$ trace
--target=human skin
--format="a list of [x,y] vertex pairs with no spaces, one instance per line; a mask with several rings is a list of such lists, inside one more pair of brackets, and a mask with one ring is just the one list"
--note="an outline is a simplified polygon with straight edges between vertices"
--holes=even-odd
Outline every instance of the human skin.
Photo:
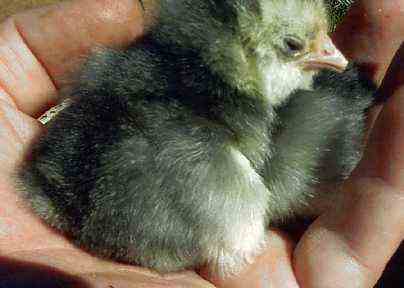
[[55,3],[61,1],[59,0],[13,0],[11,1],[2,1],[1,5],[0,6],[0,20],[2,20],[9,15],[25,10],[42,5],[45,5]]
[[[379,84],[384,79],[391,79],[387,91],[389,99],[375,123],[364,159],[351,177],[341,189],[342,200],[321,216],[307,229],[297,244],[287,234],[279,231],[270,230],[267,250],[239,275],[221,280],[207,277],[203,272],[197,273],[191,271],[164,276],[160,276],[141,268],[123,265],[98,259],[73,246],[68,240],[49,228],[36,217],[18,196],[10,180],[13,170],[32,140],[45,130],[35,118],[57,101],[57,91],[63,86],[68,74],[77,69],[83,58],[96,45],[123,47],[140,36],[151,21],[142,17],[141,8],[136,0],[78,0],[16,15],[0,26],[0,280],[25,277],[31,282],[44,283],[45,271],[58,277],[65,277],[86,287],[176,287],[215,287],[248,288],[282,287],[363,288],[373,287],[391,256],[403,238],[404,228],[404,156],[400,151],[404,144],[404,97],[403,78],[398,68],[394,66],[385,77],[386,69],[404,36],[404,18],[397,14],[404,5],[404,0],[364,0],[358,2],[338,31],[336,42],[349,57],[366,63],[366,71]],[[403,63],[404,51],[398,53],[394,63]],[[366,45],[367,41],[374,43],[383,39],[383,45]],[[146,8],[152,9],[152,1],[145,1]],[[344,35],[350,35],[349,41],[344,40]],[[379,13],[380,4],[384,10]]]

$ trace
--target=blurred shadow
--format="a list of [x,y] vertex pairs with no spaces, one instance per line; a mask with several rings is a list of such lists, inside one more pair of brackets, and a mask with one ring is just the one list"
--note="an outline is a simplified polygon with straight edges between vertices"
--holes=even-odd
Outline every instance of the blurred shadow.
[[66,274],[65,272],[44,265],[40,265],[27,262],[18,261],[11,259],[0,257],[0,288],[91,288],[86,283],[74,276]]
[[398,87],[404,85],[404,43],[402,43],[400,47],[397,51],[386,73],[386,76],[381,84],[379,89],[381,97],[380,101],[386,102],[388,99],[395,91]]
[[404,287],[404,244],[402,243],[397,251],[390,261],[385,270],[381,278],[375,288],[395,288]]

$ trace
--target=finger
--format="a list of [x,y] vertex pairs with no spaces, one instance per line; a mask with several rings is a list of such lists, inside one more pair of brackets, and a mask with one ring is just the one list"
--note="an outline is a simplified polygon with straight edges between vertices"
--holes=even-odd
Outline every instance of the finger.
[[13,171],[15,165],[22,155],[24,150],[34,136],[41,131],[41,125],[34,119],[33,119],[19,111],[13,106],[8,104],[7,102],[0,99],[0,172],[8,174]]
[[404,145],[404,88],[396,90],[385,106],[376,123],[370,139],[369,148],[365,154],[364,159],[349,181],[343,188],[347,194],[344,205],[329,213],[323,215],[308,230],[297,247],[294,259],[297,278],[303,287],[372,287],[380,276],[388,261],[399,245],[404,235],[404,155],[401,150]]
[[118,287],[137,288],[139,287],[156,288],[216,288],[211,284],[204,280],[199,276],[192,272],[177,274],[167,277],[159,277],[150,273],[142,273],[141,269],[129,272],[123,271],[119,272],[115,271],[111,271],[107,273],[92,273],[89,275],[83,275],[80,277],[90,284],[90,287]]
[[306,232],[299,243],[294,256],[294,265],[297,279],[302,287],[343,288],[369,288],[373,287],[381,275],[388,261],[400,243],[403,224],[403,198],[397,195],[397,193],[382,182],[367,180],[351,184],[349,200],[336,211],[322,215]]
[[[334,39],[336,44],[347,57],[360,65],[362,71],[366,74],[379,86],[383,80],[389,65],[394,54],[404,40],[404,18],[402,17],[404,12],[404,1],[400,0],[383,1],[375,0],[359,0],[354,2],[349,12],[334,34]],[[368,114],[367,131],[370,131],[381,110],[381,104],[371,108]],[[383,87],[394,87],[385,85]]]
[[[27,115],[16,109],[16,107],[11,105],[1,100],[0,101],[0,110],[2,111],[2,115],[0,117],[3,117],[5,121],[9,124],[17,138],[18,143],[19,142],[23,145],[23,149],[31,143],[32,139],[34,139],[36,135],[42,132],[43,126],[35,119]],[[10,138],[6,140],[11,140]]]
[[[379,88],[379,96],[381,101],[386,102],[392,95],[398,87],[404,84],[404,71],[402,68],[404,61],[404,40],[403,42],[398,50],[395,55],[392,62],[387,70],[386,75],[383,80]],[[377,113],[372,113],[370,119],[369,119],[373,129],[373,125],[379,114],[381,107],[375,111],[373,111]]]
[[[380,102],[385,102],[394,94],[398,87],[404,84],[404,71],[402,68],[404,61],[404,41],[393,58],[392,62],[387,70],[386,75],[383,80],[379,88],[378,95]],[[371,132],[378,117],[383,107],[382,105],[378,105],[373,107],[368,115],[367,131]],[[382,121],[379,123],[386,123],[390,121]],[[367,141],[369,137],[369,133],[367,139]],[[374,147],[371,144],[370,147]],[[392,107],[390,110],[394,108]],[[389,129],[391,128],[385,127]]]
[[137,0],[102,0],[98,1],[86,0],[75,0],[23,13],[10,18],[2,27],[0,31],[0,85],[14,100],[20,110],[31,115],[38,116],[48,105],[56,100],[55,91],[60,85],[64,75],[74,70],[95,45],[116,46],[124,46],[141,34],[144,26],[140,5]]
[[291,257],[293,249],[292,241],[278,231],[272,231],[269,235],[267,246],[268,248],[239,274],[232,276],[228,276],[223,279],[216,277],[208,277],[205,272],[205,276],[210,282],[214,283],[216,287],[221,288],[265,288],[269,287],[298,288],[298,286],[293,271]]
[[401,44],[404,38],[404,1],[400,0],[389,0],[385,1],[375,0],[359,0],[355,2],[342,23],[338,27],[335,34],[335,40],[337,45],[344,53],[349,58],[354,60],[360,64],[368,74],[376,83],[380,84],[390,63],[395,52]]
[[55,94],[55,89],[46,72],[37,59],[33,55],[17,32],[15,25],[12,21],[8,21],[0,27],[0,86],[2,91],[1,95],[1,99],[14,106],[18,105],[28,111],[35,106],[35,97],[39,95],[43,95],[47,97],[51,94]]
[[402,69],[402,63],[404,63],[404,45],[402,45],[400,50],[396,53],[395,60],[391,65],[380,90],[384,98],[388,99],[383,109],[379,115],[369,139],[369,144],[363,160],[355,173],[367,177],[380,177],[392,186],[399,187],[403,182],[404,157],[402,150],[404,143],[404,93],[404,73]]
[[38,121],[19,111],[12,105],[5,101],[0,99],[0,156],[2,165],[0,167],[1,171],[7,171],[11,172],[13,169],[15,164],[19,161],[23,154],[23,152],[31,142],[37,134],[41,132],[43,128]]
[[0,168],[0,172],[9,172],[14,168],[15,160],[22,151],[22,144],[15,130],[12,125],[8,120],[6,116],[7,110],[3,108],[6,105],[1,105],[0,108],[0,164],[1,162]]

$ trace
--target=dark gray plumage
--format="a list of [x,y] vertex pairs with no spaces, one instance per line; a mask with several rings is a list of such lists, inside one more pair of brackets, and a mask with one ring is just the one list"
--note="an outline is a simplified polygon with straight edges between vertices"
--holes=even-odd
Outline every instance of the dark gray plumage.
[[315,184],[339,181],[347,177],[360,158],[365,112],[372,102],[373,87],[352,68],[342,73],[325,71],[318,74],[319,69],[325,67],[340,69],[345,61],[325,35],[327,25],[325,8],[321,0],[235,0],[231,1],[161,0],[159,24],[146,36],[125,51],[105,51],[92,57],[68,97],[74,102],[50,124],[48,132],[35,145],[19,173],[25,195],[36,212],[50,225],[66,233],[79,245],[99,256],[152,268],[160,272],[176,271],[208,264],[212,271],[223,274],[236,272],[265,245],[265,230],[267,226],[304,211],[308,199],[322,196],[315,193]]

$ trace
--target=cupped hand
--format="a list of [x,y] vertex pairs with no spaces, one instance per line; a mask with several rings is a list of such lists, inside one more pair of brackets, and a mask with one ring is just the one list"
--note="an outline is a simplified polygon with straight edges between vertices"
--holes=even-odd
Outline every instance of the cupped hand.
[[[70,73],[76,69],[95,46],[124,47],[141,35],[149,24],[149,19],[143,17],[142,9],[137,0],[77,0],[16,15],[0,25],[0,283],[9,283],[8,287],[32,287],[34,283],[41,283],[40,287],[212,287],[250,288],[284,287],[333,287],[372,287],[380,276],[386,263],[403,238],[404,226],[404,156],[400,151],[404,144],[404,88],[399,88],[403,83],[399,69],[392,68],[385,79],[394,79],[387,93],[392,94],[376,122],[364,160],[343,188],[344,201],[317,219],[307,230],[297,245],[284,233],[275,230],[269,233],[268,249],[239,275],[222,280],[205,277],[191,271],[163,276],[159,276],[145,269],[123,265],[98,259],[73,246],[70,242],[41,222],[19,197],[10,180],[11,174],[32,140],[44,130],[36,118],[57,101],[57,93]],[[366,63],[371,77],[380,83],[386,73],[387,65],[398,46],[396,42],[388,42],[378,50],[364,45],[366,39],[378,40],[382,37],[401,39],[403,34],[395,34],[398,26],[404,32],[404,25],[397,16],[397,8],[404,8],[403,0],[370,0],[359,2],[341,29],[354,29],[359,36],[357,44],[339,37],[339,42],[352,58],[361,59],[358,55],[367,54]],[[395,63],[404,63],[403,52],[398,54]],[[147,9],[151,9],[153,0],[143,2]],[[363,11],[367,12],[366,19],[358,18]],[[379,13],[378,3],[383,6],[383,13]],[[363,48],[359,51],[355,44]],[[377,36],[376,30],[383,34]]]

